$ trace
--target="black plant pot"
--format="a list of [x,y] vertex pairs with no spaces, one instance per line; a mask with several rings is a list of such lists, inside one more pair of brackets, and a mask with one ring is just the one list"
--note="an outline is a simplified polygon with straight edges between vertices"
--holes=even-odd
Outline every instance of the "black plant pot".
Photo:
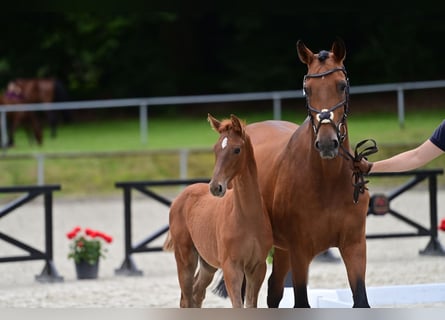
[[81,262],[75,264],[76,268],[77,279],[95,279],[98,277],[99,261],[97,261],[97,263],[92,265],[85,261],[79,261]]

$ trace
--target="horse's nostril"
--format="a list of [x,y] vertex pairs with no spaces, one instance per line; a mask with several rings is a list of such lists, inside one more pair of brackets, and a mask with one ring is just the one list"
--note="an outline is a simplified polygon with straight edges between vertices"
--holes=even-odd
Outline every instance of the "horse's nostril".
[[339,146],[339,141],[337,140],[333,140],[333,144],[334,148],[338,148]]
[[320,145],[319,141],[316,141],[315,143],[315,147],[318,151],[320,149]]
[[218,185],[218,191],[220,194],[223,190],[222,185]]

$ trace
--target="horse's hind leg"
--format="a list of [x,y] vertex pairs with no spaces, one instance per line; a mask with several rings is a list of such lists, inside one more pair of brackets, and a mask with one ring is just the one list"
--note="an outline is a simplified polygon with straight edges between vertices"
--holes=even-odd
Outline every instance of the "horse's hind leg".
[[273,258],[273,265],[272,272],[268,280],[268,290],[267,301],[268,307],[273,308],[278,308],[281,300],[283,296],[284,288],[284,284],[285,278],[289,270],[289,257],[287,251],[275,248]]
[[38,117],[36,113],[30,113],[29,116],[30,118],[31,128],[34,135],[34,137],[38,145],[42,145],[43,139],[43,135],[42,128],[39,121]]
[[200,266],[198,271],[195,277],[193,288],[193,298],[195,307],[201,307],[206,294],[206,290],[212,281],[215,273],[217,269],[211,266],[205,261],[200,257]]
[[340,252],[344,261],[346,268],[348,276],[349,283],[352,291],[354,304],[353,305],[354,308],[369,308],[370,306],[368,301],[365,282],[366,264],[366,239],[360,242],[346,247],[341,247]]
[[180,307],[183,308],[196,307],[193,300],[193,291],[194,275],[197,267],[198,259],[198,255],[193,245],[185,247],[179,245],[178,241],[175,245],[175,251],[174,251],[177,267],[179,286],[180,284],[181,292]]

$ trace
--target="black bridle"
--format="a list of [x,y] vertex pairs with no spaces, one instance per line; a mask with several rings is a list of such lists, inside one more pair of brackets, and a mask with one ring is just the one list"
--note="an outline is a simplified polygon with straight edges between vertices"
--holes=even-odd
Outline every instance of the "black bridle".
[[[337,67],[327,71],[319,73],[309,74],[305,75],[303,81],[303,92],[306,98],[306,106],[308,113],[315,135],[317,135],[320,128],[322,124],[330,124],[335,128],[338,140],[341,145],[347,135],[346,128],[344,124],[346,120],[349,109],[349,80],[347,76],[347,73],[344,67]],[[311,78],[321,78],[328,75],[338,71],[340,71],[344,73],[346,81],[345,94],[345,98],[341,101],[335,105],[330,108],[324,108],[321,110],[316,109],[310,105],[309,97],[305,91],[305,87],[306,79]],[[344,112],[342,118],[335,124],[334,119],[333,111],[341,107],[344,107]],[[315,124],[314,115],[317,120],[317,125]]]
[[[340,147],[344,154],[342,156],[348,161],[358,162],[363,158],[378,151],[376,143],[373,139],[367,139],[357,143],[353,156],[342,144],[347,135],[345,123],[349,110],[349,80],[347,76],[347,73],[344,67],[337,67],[327,71],[319,73],[305,75],[303,81],[303,93],[306,97],[306,105],[308,113],[315,135],[317,135],[322,124],[330,124],[335,128]],[[306,79],[311,78],[321,78],[338,71],[344,72],[346,82],[345,93],[345,99],[330,108],[324,108],[320,110],[313,108],[310,103],[309,97],[306,93],[305,88]],[[363,193],[367,189],[366,185],[369,181],[364,179],[364,173],[357,171],[353,171],[352,175],[354,188],[353,197],[354,204],[358,202],[359,193]],[[344,111],[342,118],[336,123],[334,121],[334,117],[333,112],[337,109],[343,107]],[[314,114],[318,123],[316,126],[314,119]],[[364,145],[370,141],[371,146],[366,146]],[[359,148],[364,148],[360,152]]]

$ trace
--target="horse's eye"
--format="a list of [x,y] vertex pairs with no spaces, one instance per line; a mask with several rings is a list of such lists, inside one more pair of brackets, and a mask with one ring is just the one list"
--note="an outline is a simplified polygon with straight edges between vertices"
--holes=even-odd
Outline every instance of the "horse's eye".
[[347,87],[347,83],[343,81],[339,84],[339,88],[341,92],[345,91]]
[[238,147],[239,148],[235,148],[234,151],[235,154],[239,154],[241,151],[242,150]]

